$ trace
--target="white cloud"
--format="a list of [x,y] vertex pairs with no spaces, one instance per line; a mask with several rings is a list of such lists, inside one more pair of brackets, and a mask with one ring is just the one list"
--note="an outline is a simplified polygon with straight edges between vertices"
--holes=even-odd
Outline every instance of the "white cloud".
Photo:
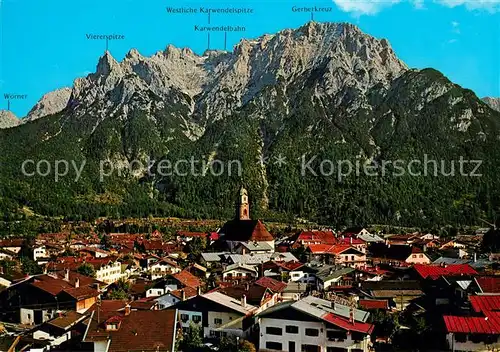
[[377,13],[384,8],[389,7],[395,4],[400,2],[400,0],[332,0],[337,6],[340,9],[345,12],[351,12],[359,15],[364,14],[372,15]]
[[411,0],[413,4],[416,9],[423,9],[425,8],[424,1],[425,0]]
[[485,9],[492,12],[500,11],[500,0],[332,0],[341,11],[353,13],[357,15],[373,15],[384,9],[392,6],[398,3],[407,1],[413,4],[415,8],[420,9],[425,8],[425,3],[434,2],[449,7],[466,6],[469,10]]
[[473,10],[478,9],[486,9],[491,11],[495,11],[500,10],[500,0],[435,0],[439,3],[449,7],[465,6],[469,9]]

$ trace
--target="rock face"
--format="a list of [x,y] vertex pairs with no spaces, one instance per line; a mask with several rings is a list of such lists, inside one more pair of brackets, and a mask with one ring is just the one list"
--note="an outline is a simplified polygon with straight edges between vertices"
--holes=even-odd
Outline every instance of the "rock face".
[[59,89],[48,93],[43,96],[30,111],[25,118],[25,122],[32,121],[42,117],[58,113],[64,109],[67,105],[71,94],[72,88],[65,88]]
[[[60,214],[62,209],[69,209],[79,216],[83,213],[133,215],[161,214],[188,217],[223,217],[232,212],[235,193],[244,183],[256,208],[308,218],[318,218],[327,223],[342,225],[384,223],[429,226],[442,223],[469,224],[500,207],[500,180],[497,176],[500,163],[500,113],[491,109],[472,92],[455,84],[434,69],[412,70],[398,59],[387,40],[374,38],[350,24],[310,22],[302,27],[239,42],[231,52],[211,50],[201,55],[171,46],[148,58],[132,49],[120,63],[108,52],[99,59],[95,73],[75,80],[67,106],[57,114],[16,128],[13,133],[0,134],[0,164],[12,166],[10,171],[0,175],[11,181],[9,192],[32,192],[13,195],[13,199],[29,200],[40,213]],[[78,182],[55,182],[49,177],[28,180],[32,188],[11,179],[19,169],[18,161],[29,159],[41,160],[86,160],[86,166]],[[464,159],[483,161],[480,177],[437,177],[416,177],[420,170],[409,170],[408,162],[432,159],[430,164],[449,174],[453,164]],[[194,165],[190,173],[183,169],[177,174],[165,166],[188,160]],[[120,171],[99,181],[99,170],[104,161]],[[355,168],[350,175],[340,177],[338,163],[345,161]],[[379,165],[377,178],[371,170],[363,171],[367,162]],[[219,169],[208,173],[213,162]],[[64,108],[62,102],[52,112]]]
[[487,104],[493,109],[500,112],[500,98],[496,98],[488,97],[482,99]]
[[0,110],[0,129],[4,129],[14,127],[19,125],[20,124],[20,120],[11,112],[7,110]]
[[[138,108],[154,116],[154,110],[161,109],[161,102],[151,102],[150,94],[164,101],[171,101],[186,108],[188,113],[183,116],[185,125],[184,134],[191,136],[194,125],[198,135],[205,130],[207,123],[229,116],[234,110],[242,107],[264,90],[280,82],[291,84],[312,74],[322,77],[318,85],[318,93],[332,95],[347,89],[365,92],[376,84],[387,85],[407,70],[406,65],[397,58],[386,39],[379,40],[363,33],[356,26],[346,23],[322,23],[311,22],[299,29],[282,31],[274,35],[266,35],[254,40],[242,40],[232,52],[210,51],[199,57],[189,49],[179,49],[169,45],[165,51],[157,53],[151,57],[143,57],[133,48],[121,63],[117,62],[108,51],[100,60],[95,73],[75,81],[71,99],[74,113],[80,116],[86,114],[101,115],[99,120]],[[343,100],[340,94],[337,98],[338,105]],[[95,106],[94,101],[106,103]]]

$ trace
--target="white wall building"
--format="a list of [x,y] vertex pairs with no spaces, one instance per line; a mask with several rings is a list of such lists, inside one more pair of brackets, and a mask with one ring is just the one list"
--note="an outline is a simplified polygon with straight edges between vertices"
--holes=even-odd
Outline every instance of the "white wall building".
[[349,307],[330,302],[310,296],[296,302],[286,302],[275,306],[259,314],[260,332],[259,349],[267,351],[306,352],[331,352],[336,351],[356,352],[360,351],[368,352],[371,344],[370,335],[373,329],[372,325],[366,322],[370,314],[357,309],[353,311]]
[[95,268],[96,272],[96,279],[105,283],[110,284],[115,282],[119,280],[122,276],[121,268],[121,264],[118,260],[114,262],[111,262],[107,264],[103,264]]

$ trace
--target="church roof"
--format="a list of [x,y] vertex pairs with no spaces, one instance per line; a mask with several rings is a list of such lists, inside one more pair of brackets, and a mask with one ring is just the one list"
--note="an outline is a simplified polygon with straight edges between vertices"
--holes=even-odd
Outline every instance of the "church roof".
[[268,231],[263,223],[259,220],[243,220],[236,219],[226,222],[219,232],[219,233],[224,235],[223,240],[228,241],[273,241],[274,239],[272,235]]

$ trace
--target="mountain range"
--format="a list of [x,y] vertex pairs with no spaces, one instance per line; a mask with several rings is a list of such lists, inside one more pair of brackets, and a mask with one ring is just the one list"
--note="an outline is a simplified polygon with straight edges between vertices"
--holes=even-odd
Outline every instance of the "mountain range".
[[[310,22],[302,27],[239,42],[231,52],[212,50],[199,55],[189,49],[170,46],[148,58],[133,48],[120,63],[107,51],[99,60],[95,73],[75,80],[74,86],[46,94],[19,124],[10,112],[0,112],[0,147],[5,151],[0,157],[0,209],[13,218],[20,208],[29,207],[39,214],[80,218],[161,215],[192,217],[230,217],[237,192],[242,183],[249,189],[254,217],[289,219],[297,216],[337,225],[358,225],[371,223],[408,224],[420,226],[477,224],[480,218],[494,218],[500,202],[497,175],[499,158],[500,118],[498,99],[478,99],[474,93],[455,84],[434,69],[411,69],[397,57],[387,40],[374,38],[352,24]],[[481,177],[460,176],[368,175],[361,173],[340,178],[337,174],[318,175],[322,161],[378,164],[388,161],[434,160],[448,168],[462,158],[481,161]],[[204,175],[167,175],[159,173],[162,160],[176,161],[192,159],[209,163],[215,160],[241,162],[242,174]],[[26,176],[21,173],[22,162],[28,160],[47,160],[52,166],[58,159],[86,165],[76,183],[73,173],[56,181],[54,177]],[[99,169],[103,164],[115,166],[115,173],[101,180]],[[304,173],[304,160],[312,160],[309,169]]]

